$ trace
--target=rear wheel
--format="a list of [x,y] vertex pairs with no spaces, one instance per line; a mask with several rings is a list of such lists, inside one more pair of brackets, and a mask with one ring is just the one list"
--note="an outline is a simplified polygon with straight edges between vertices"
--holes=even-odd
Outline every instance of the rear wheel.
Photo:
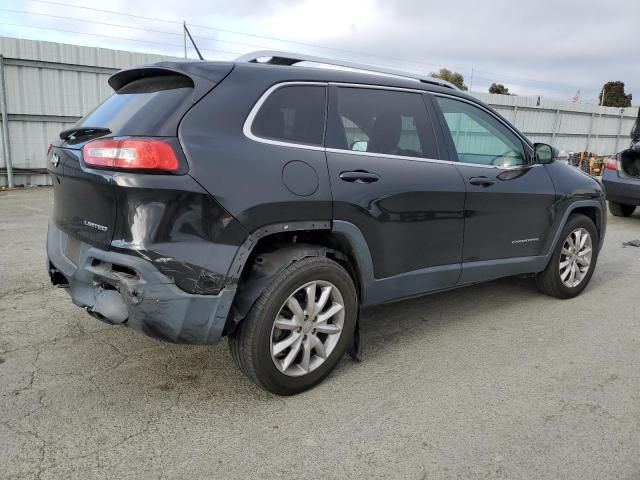
[[295,394],[311,388],[323,380],[335,367],[349,346],[356,324],[358,304],[355,288],[351,277],[338,263],[323,257],[313,257],[298,261],[283,270],[262,293],[244,320],[229,339],[231,354],[237,366],[256,384],[276,394],[287,395]]
[[636,208],[636,205],[623,204],[615,202],[609,201],[609,209],[612,215],[616,216],[627,217],[633,214]]
[[542,293],[563,299],[575,297],[587,286],[594,271],[597,259],[599,239],[597,229],[590,218],[581,214],[575,214],[570,217],[562,232],[553,254],[545,270],[536,276],[536,286]]

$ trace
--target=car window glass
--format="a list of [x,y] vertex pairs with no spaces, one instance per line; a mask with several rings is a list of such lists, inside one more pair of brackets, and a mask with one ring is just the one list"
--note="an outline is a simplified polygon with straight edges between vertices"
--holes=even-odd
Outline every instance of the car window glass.
[[77,127],[104,127],[110,129],[115,136],[138,135],[160,136],[168,131],[176,129],[180,119],[192,104],[193,88],[191,80],[179,75],[167,75],[146,77],[131,81],[120,89],[80,121]]
[[344,116],[340,116],[345,134],[348,148],[352,150],[366,151],[366,147],[368,143],[369,139],[368,135],[356,124],[348,118]]
[[373,153],[414,157],[438,158],[438,150],[435,135],[421,94],[416,93],[367,88],[339,87],[337,91],[336,111],[337,128],[331,128],[327,140],[328,147]]
[[296,143],[320,146],[323,144],[326,90],[325,86],[307,85],[293,85],[279,88],[270,95],[261,107],[252,124],[252,133],[256,136],[291,143]]
[[405,150],[409,150],[422,152],[422,149],[418,132],[415,117],[406,115],[401,115],[402,134],[398,143],[399,148]]
[[452,137],[457,153],[460,162],[488,165],[495,165],[504,167],[521,165],[525,164],[525,155],[522,143],[517,136],[490,114],[479,108],[464,102],[445,97],[435,97],[441,109]]

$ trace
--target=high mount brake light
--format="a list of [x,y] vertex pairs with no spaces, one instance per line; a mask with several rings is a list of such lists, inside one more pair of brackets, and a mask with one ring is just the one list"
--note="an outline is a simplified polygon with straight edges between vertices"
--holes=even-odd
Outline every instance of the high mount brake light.
[[611,156],[613,157],[609,157],[606,162],[606,168],[609,170],[617,170],[617,160],[615,156]]
[[103,169],[132,170],[145,170],[173,172],[179,169],[179,162],[171,146],[164,141],[151,139],[139,139],[115,140],[110,139],[91,141],[83,146],[83,159],[86,165],[96,168]]

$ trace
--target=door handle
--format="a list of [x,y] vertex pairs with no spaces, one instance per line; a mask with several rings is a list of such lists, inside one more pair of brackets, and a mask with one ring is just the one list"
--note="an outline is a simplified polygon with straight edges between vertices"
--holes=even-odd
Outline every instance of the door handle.
[[477,177],[473,177],[469,179],[469,183],[472,185],[487,187],[492,185],[496,182],[495,181],[485,176],[481,176]]
[[339,178],[344,181],[348,182],[361,183],[370,183],[378,181],[380,177],[377,174],[361,170],[354,171],[345,171],[340,173]]

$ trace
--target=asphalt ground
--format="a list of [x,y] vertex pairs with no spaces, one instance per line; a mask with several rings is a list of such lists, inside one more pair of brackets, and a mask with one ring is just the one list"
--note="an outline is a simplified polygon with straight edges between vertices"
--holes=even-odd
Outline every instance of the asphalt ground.
[[102,324],[72,304],[65,291],[50,287],[44,268],[46,223],[52,204],[51,188],[0,191],[0,479],[95,479],[375,478],[640,479],[640,248],[623,247],[621,242],[640,238],[640,215],[625,219],[610,217],[607,237],[591,284],[579,298],[561,301],[538,294],[530,279],[513,278],[370,309],[362,318],[363,360],[360,364],[345,357],[335,372],[317,388],[295,397],[280,398],[255,387],[234,367],[225,342],[209,348],[163,344],[128,329]]

